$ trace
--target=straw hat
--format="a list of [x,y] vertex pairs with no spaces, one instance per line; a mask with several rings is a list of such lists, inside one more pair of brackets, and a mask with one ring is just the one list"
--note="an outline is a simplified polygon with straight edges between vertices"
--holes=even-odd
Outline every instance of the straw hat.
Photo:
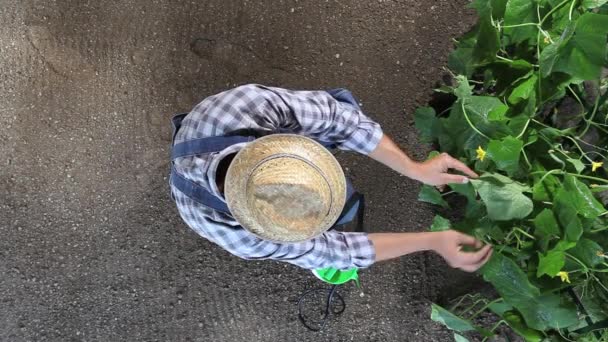
[[225,194],[228,206],[235,219],[245,228],[254,234],[266,240],[281,242],[296,242],[309,239],[324,232],[334,224],[343,209],[346,198],[346,181],[343,171],[334,156],[324,147],[310,138],[291,134],[273,134],[257,139],[243,148],[235,157],[226,173]]

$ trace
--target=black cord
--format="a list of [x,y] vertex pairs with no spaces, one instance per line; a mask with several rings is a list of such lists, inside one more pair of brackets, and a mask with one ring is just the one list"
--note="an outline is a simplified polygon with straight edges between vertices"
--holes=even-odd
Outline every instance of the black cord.
[[[341,314],[345,311],[346,305],[342,296],[337,291],[338,285],[334,285],[329,288],[317,288],[306,291],[305,293],[301,295],[298,301],[298,315],[299,319],[306,328],[312,331],[319,331],[323,329],[329,319],[331,314],[336,315],[336,316]],[[303,313],[303,304],[306,297],[317,292],[328,292],[324,313],[322,317],[319,321],[312,321],[313,327]],[[338,303],[337,307],[333,304]]]

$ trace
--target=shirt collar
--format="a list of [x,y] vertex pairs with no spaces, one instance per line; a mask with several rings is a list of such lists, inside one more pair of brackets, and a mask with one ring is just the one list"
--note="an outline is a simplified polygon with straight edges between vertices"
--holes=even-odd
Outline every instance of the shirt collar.
[[225,202],[225,199],[222,193],[220,192],[216,182],[217,177],[216,175],[219,164],[222,159],[231,154],[236,153],[242,149],[248,142],[244,142],[242,143],[234,144],[215,154],[212,158],[207,174],[208,180],[212,194],[219,198]]

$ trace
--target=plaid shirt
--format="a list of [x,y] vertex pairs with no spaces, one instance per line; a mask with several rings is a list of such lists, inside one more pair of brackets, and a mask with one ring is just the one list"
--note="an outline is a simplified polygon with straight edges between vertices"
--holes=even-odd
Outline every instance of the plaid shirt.
[[[253,130],[262,135],[281,132],[300,134],[316,139],[336,143],[340,149],[367,154],[376,148],[383,134],[380,126],[351,105],[337,101],[325,91],[294,91],[257,85],[244,85],[204,99],[185,117],[175,139],[175,143],[211,136],[219,136],[241,130]],[[348,233],[331,230],[307,241],[295,243],[278,243],[260,239],[246,230],[231,216],[202,205],[192,200],[178,190],[171,187],[181,217],[197,233],[239,257],[252,260],[270,259],[288,262],[307,269],[334,267],[340,269],[369,267],[375,261],[375,249],[365,233]],[[231,146],[219,152],[181,158],[175,161],[176,170],[190,180],[203,186],[216,196],[224,200],[216,184],[216,170],[222,158],[241,149],[246,143]]]

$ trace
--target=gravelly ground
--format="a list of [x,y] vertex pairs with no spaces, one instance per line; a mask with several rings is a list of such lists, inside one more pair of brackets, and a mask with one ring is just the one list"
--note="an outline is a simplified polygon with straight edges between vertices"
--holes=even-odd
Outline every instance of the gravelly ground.
[[[335,0],[316,1],[278,0],[242,1],[72,1],[0,0],[0,275],[0,341],[450,341],[450,333],[429,319],[429,301],[454,297],[475,280],[448,268],[438,257],[421,254],[375,266],[361,274],[365,295],[353,287],[345,288],[348,310],[321,333],[309,333],[297,322],[295,300],[304,289],[320,284],[307,272],[276,262],[246,262],[235,258],[194,234],[182,223],[167,194],[166,176],[171,114],[188,110],[204,97],[239,84],[254,82],[301,89],[322,89],[343,85],[359,96],[367,113],[381,123],[386,131],[418,159],[428,150],[417,141],[411,114],[415,106],[427,102],[454,39],[473,23],[472,13],[464,9],[465,1],[357,1]],[[412,231],[424,229],[431,222],[431,208],[416,201],[418,185],[363,157],[343,154],[339,158],[369,202],[367,221],[371,231]]]

